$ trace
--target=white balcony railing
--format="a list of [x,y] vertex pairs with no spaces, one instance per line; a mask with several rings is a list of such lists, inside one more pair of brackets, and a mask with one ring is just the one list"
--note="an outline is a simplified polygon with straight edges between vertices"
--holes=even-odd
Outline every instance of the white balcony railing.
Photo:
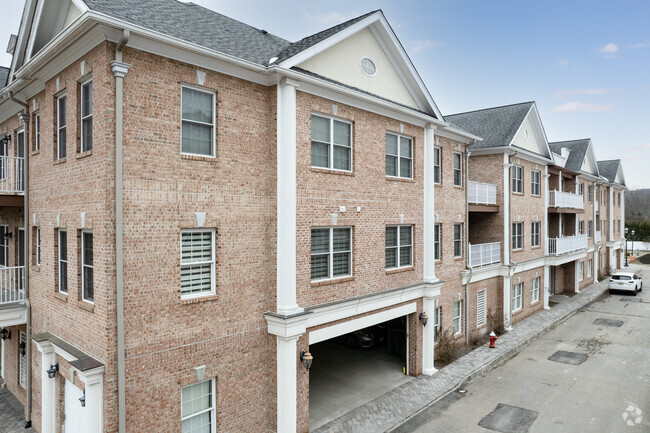
[[478,267],[498,263],[501,261],[501,242],[494,242],[496,243],[474,244],[469,244],[469,259],[471,267]]
[[24,301],[25,297],[24,284],[24,266],[20,266],[16,267],[0,267],[0,305],[5,304]]
[[549,246],[549,255],[559,255],[587,248],[587,235],[577,235],[579,236],[574,236],[555,238],[548,238]]
[[0,156],[0,193],[24,193],[24,157]]
[[595,242],[601,242],[601,231],[597,230],[595,232]]
[[496,193],[497,189],[495,184],[492,184],[470,181],[468,183],[468,199],[469,203],[477,204],[496,205],[497,201],[496,197]]
[[549,192],[549,207],[569,208],[578,209],[584,209],[583,196],[578,194],[569,193],[561,191],[554,190]]

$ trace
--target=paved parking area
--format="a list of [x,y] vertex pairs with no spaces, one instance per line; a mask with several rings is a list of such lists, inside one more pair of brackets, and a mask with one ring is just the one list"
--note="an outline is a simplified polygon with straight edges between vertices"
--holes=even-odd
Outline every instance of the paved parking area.
[[34,433],[34,429],[24,429],[25,423],[22,404],[5,388],[0,388],[0,432],[5,433]]

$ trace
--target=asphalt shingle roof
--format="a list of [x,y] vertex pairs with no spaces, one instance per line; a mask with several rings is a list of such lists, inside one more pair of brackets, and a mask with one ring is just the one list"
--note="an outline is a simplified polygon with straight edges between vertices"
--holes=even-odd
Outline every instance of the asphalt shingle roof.
[[157,0],[153,1],[137,0],[83,0],[91,10],[155,31],[215,50],[219,52],[258,64],[267,66],[270,59],[291,45],[289,41],[192,3],[183,3],[176,0]]
[[591,140],[587,138],[587,139],[572,140],[549,143],[549,146],[554,153],[561,154],[561,149],[566,148],[570,150],[570,152],[565,165],[565,168],[573,171],[580,172]]
[[0,89],[4,88],[6,85],[9,72],[9,68],[3,67],[0,66]]
[[534,103],[535,102],[525,102],[516,104],[473,111],[444,116],[445,121],[452,123],[473,134],[483,138],[483,141],[477,142],[468,147],[471,149],[476,149],[508,146]]
[[597,164],[600,175],[606,178],[610,182],[615,182],[616,177],[621,160],[617,159],[618,160],[613,160],[597,161]]

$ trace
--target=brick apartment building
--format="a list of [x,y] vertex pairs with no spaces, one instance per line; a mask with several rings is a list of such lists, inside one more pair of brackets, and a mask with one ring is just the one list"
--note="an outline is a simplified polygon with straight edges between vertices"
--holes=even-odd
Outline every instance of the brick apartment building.
[[[434,348],[437,334],[448,330],[460,343],[488,331],[488,313],[497,315],[508,328],[547,305],[549,290],[578,290],[621,264],[624,177],[620,161],[596,162],[591,144],[554,143],[550,148],[534,102],[443,117],[382,12],[372,12],[293,43],[195,5],[175,1],[69,0],[42,2],[27,0],[18,36],[9,42],[12,66],[0,69],[0,159],[0,312],[2,376],[5,386],[25,405],[25,418],[38,432],[245,431],[309,431],[312,374],[306,367],[312,352],[314,366],[327,357],[328,342],[348,337],[354,344],[367,328],[385,329],[391,354],[406,375],[434,374]],[[581,220],[594,231],[588,242],[576,244]]]

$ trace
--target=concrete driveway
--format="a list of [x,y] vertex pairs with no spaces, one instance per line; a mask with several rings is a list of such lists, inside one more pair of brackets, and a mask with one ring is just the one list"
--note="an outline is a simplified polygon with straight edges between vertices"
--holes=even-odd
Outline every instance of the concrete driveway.
[[629,294],[606,294],[542,337],[520,352],[516,357],[468,385],[463,393],[453,393],[395,430],[401,432],[540,432],[650,432],[650,266],[633,266],[642,272],[645,289],[635,297]]

